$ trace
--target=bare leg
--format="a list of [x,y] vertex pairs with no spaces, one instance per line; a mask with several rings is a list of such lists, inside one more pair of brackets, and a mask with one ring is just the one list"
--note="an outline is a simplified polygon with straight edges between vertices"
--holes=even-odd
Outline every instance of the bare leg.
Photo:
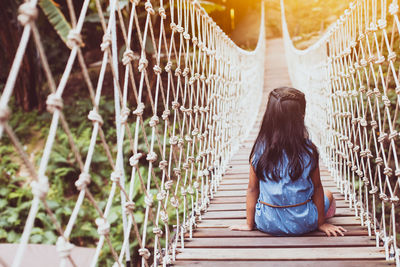
[[325,218],[329,218],[334,216],[336,212],[336,201],[334,197],[333,196],[332,192],[328,190],[324,190],[324,194],[328,197],[330,204],[330,205],[326,214],[325,213]]

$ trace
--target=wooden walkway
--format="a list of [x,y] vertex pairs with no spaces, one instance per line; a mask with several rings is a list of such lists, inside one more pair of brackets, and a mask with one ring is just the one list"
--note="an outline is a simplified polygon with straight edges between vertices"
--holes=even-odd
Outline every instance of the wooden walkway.
[[[381,266],[392,265],[388,262],[385,262],[384,249],[375,247],[375,239],[368,236],[367,230],[360,226],[360,220],[354,217],[354,212],[348,208],[344,198],[336,188],[334,183],[327,170],[321,165],[321,177],[324,187],[332,191],[337,199],[337,212],[335,217],[329,220],[330,223],[344,226],[348,231],[344,237],[326,237],[322,232],[313,232],[301,237],[274,237],[258,231],[230,231],[228,226],[245,223],[246,217],[246,193],[249,167],[248,158],[252,145],[256,137],[265,106],[262,104],[254,129],[244,144],[231,161],[230,168],[224,177],[217,193],[194,233],[192,239],[186,238],[185,249],[179,250],[174,265],[179,266],[247,266],[364,266]],[[290,84],[287,68],[284,57],[283,40],[277,39],[267,42],[267,54],[264,95],[264,104],[268,92],[274,88]]]

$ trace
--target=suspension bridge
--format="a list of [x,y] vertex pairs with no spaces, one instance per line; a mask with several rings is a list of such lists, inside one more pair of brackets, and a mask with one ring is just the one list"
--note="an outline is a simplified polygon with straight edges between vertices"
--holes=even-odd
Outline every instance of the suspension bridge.
[[[106,266],[111,258],[112,266],[164,266],[172,264],[179,266],[210,266],[229,265],[273,266],[277,265],[298,266],[369,266],[400,265],[399,234],[399,210],[400,182],[398,118],[400,99],[399,65],[396,59],[400,29],[397,1],[358,0],[351,3],[344,13],[315,44],[305,50],[296,50],[287,31],[283,0],[281,3],[283,39],[265,41],[264,23],[260,23],[259,41],[254,51],[246,51],[236,46],[195,0],[147,1],[133,0],[125,9],[129,15],[124,18],[119,1],[112,0],[104,11],[99,0],[94,0],[104,35],[99,48],[102,52],[101,64],[95,80],[91,78],[82,51],[84,42],[82,36],[90,0],[84,0],[79,8],[67,1],[71,27],[66,42],[70,52],[60,79],[53,75],[35,20],[38,14],[37,0],[32,0],[20,5],[18,19],[23,28],[21,40],[0,99],[0,130],[1,144],[14,146],[15,157],[26,168],[32,194],[29,213],[23,220],[24,228],[18,244],[0,244],[0,264],[7,266]],[[317,231],[301,237],[273,237],[257,231],[238,232],[228,230],[230,225],[240,223],[245,219],[245,193],[248,176],[248,155],[256,135],[269,90],[282,85],[290,85],[303,91],[307,99],[306,123],[321,155],[321,175],[324,186],[332,191],[338,201],[337,215],[329,221],[349,229],[344,237],[329,238]],[[34,43],[50,90],[46,103],[52,117],[39,162],[32,160],[24,149],[25,141],[18,137],[9,121],[13,115],[9,106],[29,39]],[[58,217],[48,201],[52,188],[52,150],[60,133],[66,134],[70,151],[79,173],[75,178],[75,204],[67,219]],[[66,90],[74,72],[82,73],[92,109],[84,119],[92,122],[90,139],[85,149],[79,149],[67,116],[63,111]],[[74,231],[79,230],[83,207],[87,201],[95,210],[96,216],[90,223],[97,232],[96,241],[83,247],[74,242]],[[113,124],[117,135],[112,139],[105,135],[105,120],[101,100],[107,70],[111,73],[114,97]],[[40,210],[44,210],[58,237],[56,242],[41,247],[33,245],[30,240]],[[102,206],[92,192],[93,178],[98,170],[93,167],[95,151],[103,153],[109,163],[99,167],[108,174],[109,181],[101,186],[109,195]],[[154,49],[150,55],[146,48],[150,43]]]

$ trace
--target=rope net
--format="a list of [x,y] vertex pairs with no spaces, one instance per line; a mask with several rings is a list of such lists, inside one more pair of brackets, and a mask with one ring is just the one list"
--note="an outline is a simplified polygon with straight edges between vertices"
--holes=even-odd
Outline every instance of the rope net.
[[[98,219],[89,223],[97,227],[98,239],[93,245],[96,250],[90,266],[96,266],[101,253],[115,261],[114,266],[124,266],[124,262],[132,261],[132,246],[137,243],[142,266],[154,266],[170,264],[174,259],[178,244],[184,249],[184,234],[191,234],[202,214],[216,190],[229,158],[246,135],[255,118],[263,86],[264,51],[265,47],[263,22],[260,27],[259,41],[255,50],[249,53],[236,46],[209,16],[197,1],[188,0],[154,1],[131,1],[123,9],[128,12],[128,19],[124,20],[120,1],[110,0],[108,8],[104,9],[99,0],[94,0],[104,35],[99,48],[102,52],[102,60],[95,82],[89,76],[88,67],[82,53],[83,40],[81,34],[85,27],[85,20],[90,0],[84,0],[80,8],[74,7],[72,1],[66,1],[72,27],[66,43],[70,50],[62,76],[57,83],[51,71],[35,20],[38,13],[36,0],[24,2],[20,7],[18,19],[24,28],[18,49],[0,100],[0,137],[6,135],[29,172],[33,197],[29,213],[12,266],[20,266],[39,211],[44,208],[48,220],[53,223],[59,236],[56,244],[61,266],[76,265],[70,253],[74,246],[70,238],[79,226],[77,222],[84,216],[80,210],[85,200],[96,209]],[[29,39],[34,42],[51,92],[46,101],[47,108],[51,115],[51,122],[41,158],[38,165],[23,150],[24,140],[19,140],[9,122],[11,114],[8,107]],[[60,131],[67,134],[70,151],[77,163],[80,173],[75,179],[76,193],[76,203],[65,225],[60,222],[46,199],[53,180],[47,167],[52,160],[51,153]],[[92,110],[82,120],[89,119],[92,123],[90,142],[85,149],[79,149],[71,133],[68,121],[68,114],[63,113],[63,93],[76,72],[82,73],[88,90],[86,96],[91,100]],[[102,152],[108,159],[101,169],[110,174],[108,183],[112,183],[105,205],[101,205],[91,192],[92,168],[97,150]],[[104,119],[101,115],[103,108],[100,101],[107,69],[111,72],[114,95],[114,124],[117,139],[109,141],[104,132]],[[112,239],[110,228],[122,225],[123,240],[118,240],[117,247]],[[134,202],[133,197],[137,188],[144,199],[143,205]],[[140,210],[143,215],[141,228],[132,212]],[[109,219],[118,208],[121,216],[110,225]],[[153,54],[145,50],[148,44],[154,48]],[[154,239],[148,239],[154,233]]]
[[366,225],[370,235],[376,236],[376,245],[384,247],[387,259],[395,259],[397,266],[400,266],[400,251],[398,247],[400,232],[400,211],[399,202],[400,192],[399,135],[400,125],[399,114],[400,100],[399,63],[396,56],[399,51],[400,22],[398,16],[399,5],[397,1],[358,0],[351,3],[349,7],[320,40],[306,50],[299,50],[295,48],[290,38],[285,19],[283,0],[281,1],[283,30],[286,54],[292,85],[304,91],[308,102],[306,114],[306,119],[313,141],[318,145],[322,159],[328,166],[339,188],[349,202],[349,206],[355,208],[355,215],[359,217],[362,225]]

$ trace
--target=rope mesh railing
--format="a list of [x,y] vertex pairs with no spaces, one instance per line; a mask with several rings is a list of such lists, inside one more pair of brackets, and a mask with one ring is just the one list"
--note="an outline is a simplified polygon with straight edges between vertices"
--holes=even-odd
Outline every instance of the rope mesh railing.
[[384,247],[387,259],[394,259],[400,267],[400,252],[398,245],[400,238],[400,213],[399,200],[400,194],[399,135],[400,123],[398,114],[400,105],[399,63],[395,56],[400,52],[398,44],[400,31],[398,12],[398,1],[357,0],[352,2],[347,10],[317,43],[305,50],[296,50],[290,38],[285,19],[283,0],[281,0],[283,29],[286,53],[292,85],[304,91],[308,102],[306,119],[313,139],[319,147],[322,158],[329,167],[339,188],[349,202],[350,207],[355,207],[355,215],[361,219],[361,224],[368,227],[369,234],[376,236],[376,245]]
[[[249,53],[237,47],[212,20],[198,2],[190,0],[150,1],[131,0],[126,8],[128,12],[128,23],[124,20],[118,0],[111,0],[106,11],[99,0],[94,0],[104,35],[100,48],[102,52],[101,66],[94,83],[91,78],[82,51],[83,42],[81,33],[85,26],[85,20],[90,0],[83,0],[79,15],[75,13],[76,8],[71,1],[66,1],[72,28],[68,35],[68,45],[70,52],[64,71],[58,83],[52,73],[35,20],[38,14],[36,0],[30,0],[20,6],[18,19],[23,27],[20,43],[5,86],[0,99],[0,137],[5,134],[28,171],[33,198],[29,213],[12,266],[20,266],[39,210],[42,206],[57,230],[58,239],[56,244],[60,259],[60,266],[77,266],[70,254],[75,245],[69,241],[81,215],[80,209],[84,201],[89,201],[96,211],[98,219],[90,223],[97,226],[98,240],[92,245],[97,248],[90,264],[95,267],[104,248],[108,245],[108,257],[113,258],[115,266],[124,266],[124,262],[132,262],[132,243],[137,240],[142,266],[153,266],[170,264],[174,259],[178,244],[184,249],[184,233],[191,234],[202,214],[216,190],[229,158],[246,135],[250,125],[254,120],[262,93],[265,44],[263,22],[260,27],[259,41],[255,50]],[[34,42],[51,92],[46,101],[48,111],[52,114],[48,136],[38,165],[29,157],[23,148],[24,140],[19,140],[9,122],[11,114],[9,106],[29,38]],[[52,180],[48,173],[48,164],[52,161],[51,154],[59,130],[67,135],[70,150],[77,163],[80,173],[75,182],[77,191],[76,202],[66,225],[62,225],[46,199]],[[91,100],[92,108],[87,117],[93,124],[89,146],[83,152],[78,148],[68,122],[68,114],[63,113],[63,94],[74,72],[82,72],[87,90],[87,98]],[[111,186],[106,204],[102,206],[91,192],[91,176],[95,150],[105,152],[108,164],[101,167],[109,171]],[[107,68],[111,72],[113,81],[116,140],[108,140],[103,127],[101,100]],[[123,226],[123,239],[117,247],[111,241],[110,228],[118,224]],[[111,226],[108,219],[116,205],[121,209],[121,217]],[[140,206],[133,201],[134,190],[139,187],[144,197],[144,205]],[[144,214],[143,223],[141,229],[133,212],[139,210]],[[148,43],[154,47],[153,55],[145,51]],[[139,22],[138,14],[145,14],[144,23]],[[140,170],[141,166],[147,168],[146,177]],[[148,234],[154,233],[154,241],[149,241]]]

